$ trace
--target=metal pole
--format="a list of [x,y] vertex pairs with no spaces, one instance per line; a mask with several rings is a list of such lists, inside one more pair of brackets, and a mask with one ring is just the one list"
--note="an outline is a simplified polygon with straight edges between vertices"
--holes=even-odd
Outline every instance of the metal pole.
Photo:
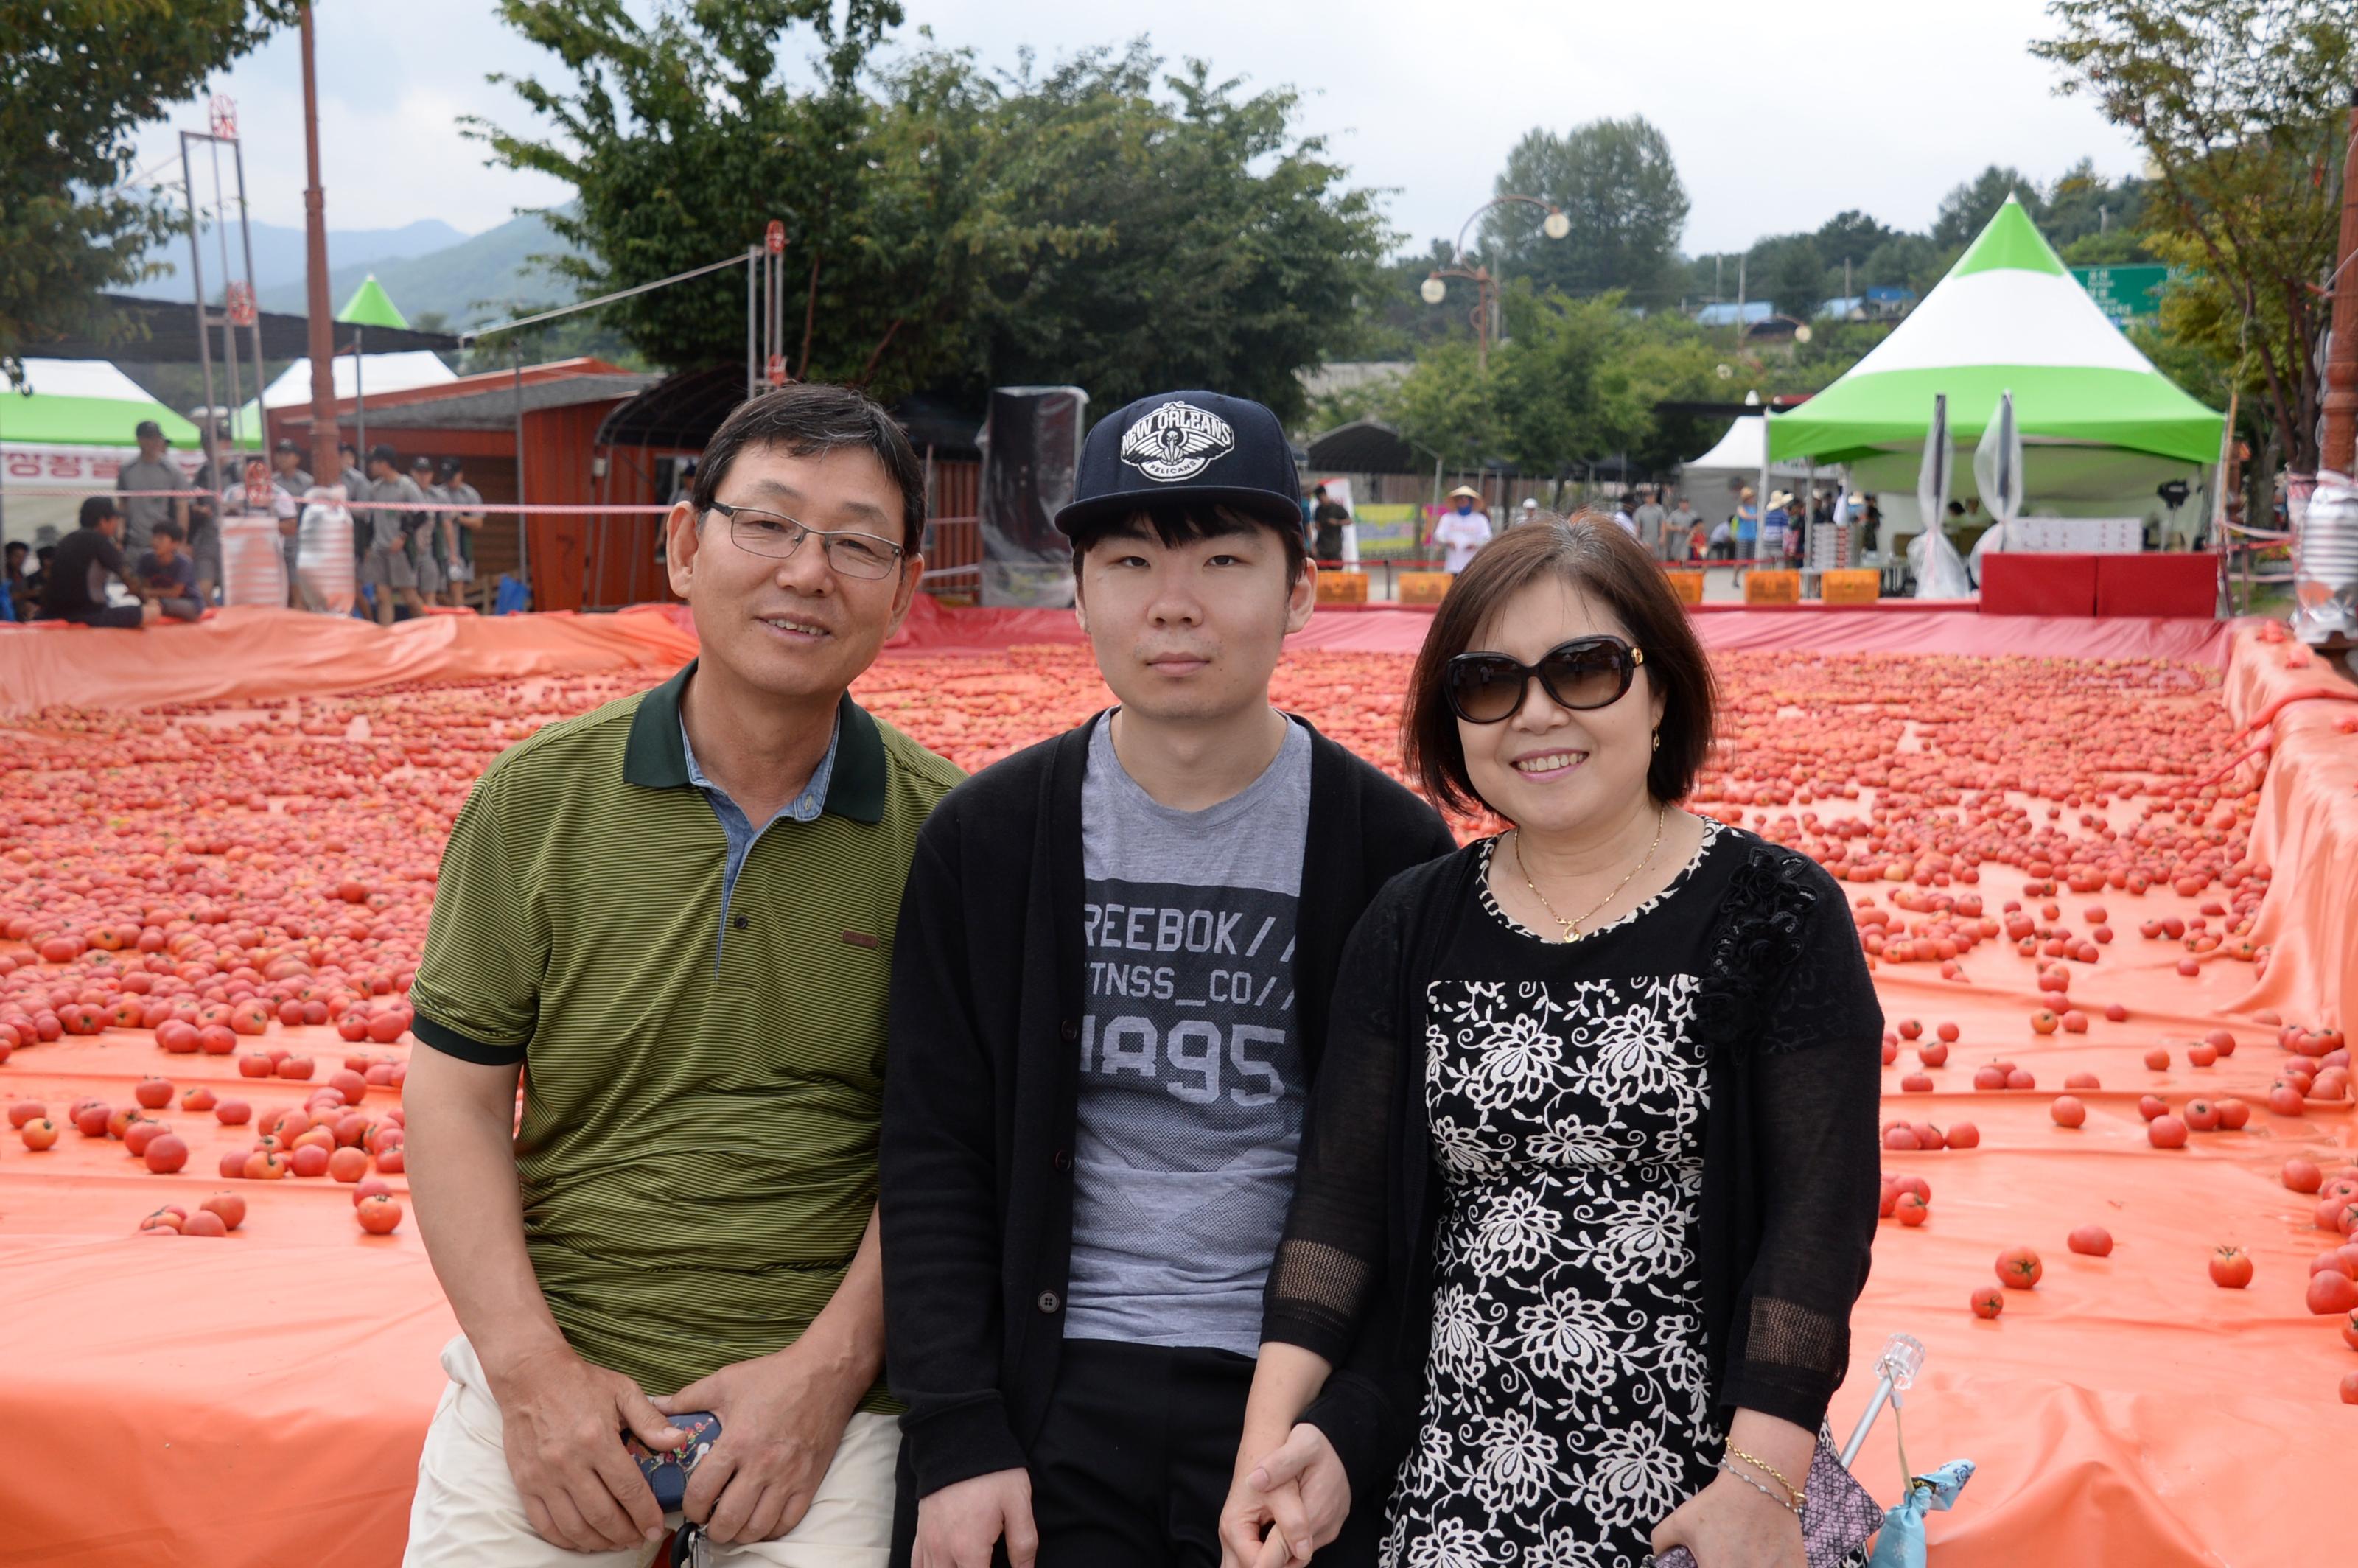
[[[2358,465],[2358,152],[2345,155],[2337,274],[2332,293],[2331,332],[2329,358],[2324,370],[2323,428],[2319,468],[2354,478],[2353,465]],[[2347,122],[2351,136],[2358,139],[2358,100],[2353,101]]]
[[757,324],[756,318],[757,265],[764,248],[758,244],[748,247],[746,257],[746,397],[750,399],[757,394],[759,382],[759,367],[757,358]]
[[189,211],[192,286],[197,319],[200,356],[207,420],[215,401],[215,385],[212,371],[209,326],[207,321],[200,234],[199,205],[196,200],[189,146],[192,133],[179,132],[183,174],[183,190]]
[[[237,444],[234,422],[242,399],[242,386],[238,370],[239,357],[235,329],[228,318],[227,300],[232,276],[226,236],[227,204],[219,161],[220,136],[209,136],[215,192],[216,236],[221,254],[224,297],[224,309],[222,319],[229,413],[229,452],[233,468]],[[214,488],[222,488],[225,481],[221,467],[220,440],[216,438]],[[216,429],[210,408],[206,416],[207,427]]]
[[243,171],[242,142],[232,142],[239,202],[241,232],[247,287],[256,304],[249,332],[255,370],[258,449],[268,461],[267,415],[261,401],[268,380],[259,324],[258,293],[252,254],[250,228]]
[[524,421],[521,340],[512,339],[512,354],[514,372],[514,433],[515,444],[515,485],[517,504],[518,576],[529,596],[530,588],[528,532],[525,514],[521,509],[526,500],[525,453]]
[[308,183],[305,195],[307,258],[307,335],[311,371],[311,452],[316,482],[336,483],[338,433],[334,413],[332,324],[330,320],[323,189],[320,182],[312,8],[306,3],[299,15]]
[[353,348],[355,362],[355,398],[356,444],[362,471],[366,472],[369,450],[366,435],[363,374],[364,354],[364,327],[356,323]]

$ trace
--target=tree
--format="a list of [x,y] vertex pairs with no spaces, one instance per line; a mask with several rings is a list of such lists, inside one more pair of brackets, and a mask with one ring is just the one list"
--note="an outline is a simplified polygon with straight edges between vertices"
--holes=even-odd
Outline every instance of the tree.
[[1805,233],[1778,236],[1757,242],[1750,254],[1748,268],[1754,297],[1771,300],[1779,314],[1805,323],[1812,318],[1819,304],[1834,291],[1825,287],[1827,268],[1813,236]]
[[197,92],[211,73],[249,51],[297,15],[294,0],[9,0],[0,12],[0,372],[21,385],[21,358],[69,335],[119,341],[129,330],[99,294],[153,276],[142,255],[184,223],[180,211],[152,192],[132,188],[132,131]]
[[1482,222],[1480,248],[1501,274],[1577,297],[1617,289],[1641,308],[1677,303],[1682,292],[1677,250],[1689,210],[1689,200],[1665,137],[1641,116],[1623,120],[1596,119],[1561,135],[1541,128],[1530,131],[1512,150],[1495,185],[1496,193],[1531,196],[1560,207],[1572,224],[1566,239],[1548,240],[1541,231],[1545,212],[1521,203],[1493,209]]
[[2045,205],[2038,186],[2014,168],[1991,165],[1976,177],[1955,187],[1942,199],[1930,237],[1933,246],[1957,252],[1971,243],[1998,211],[2009,194],[2017,196],[2035,223],[2041,218]]
[[1891,230],[1862,211],[1849,209],[1826,221],[1812,236],[1817,253],[1830,271],[1839,271],[1845,261],[1851,262],[1854,270],[1883,244],[1903,237],[1900,231]]
[[1407,441],[1455,467],[1473,467],[1498,454],[1506,432],[1499,415],[1498,374],[1485,375],[1476,370],[1475,347],[1470,341],[1447,341],[1421,352],[1412,372],[1397,384],[1386,412]]
[[[575,186],[577,201],[546,215],[550,226],[583,254],[535,259],[593,293],[616,291],[708,264],[760,239],[773,218],[786,229],[782,343],[789,374],[872,384],[888,395],[954,372],[965,362],[960,326],[993,234],[980,189],[966,178],[971,138],[939,135],[943,123],[972,113],[963,76],[920,69],[903,74],[899,99],[880,105],[862,90],[863,68],[902,11],[892,0],[700,0],[665,5],[641,22],[624,0],[586,0],[562,6],[502,0],[507,24],[556,54],[573,80],[554,87],[535,78],[502,78],[557,135],[542,141],[471,120],[497,163],[548,173]],[[650,360],[678,368],[741,362],[744,351],[744,280],[732,269],[616,303],[603,313]],[[800,28],[819,46],[820,81],[809,91],[793,91],[779,67],[779,47]]]
[[2163,327],[2174,335],[2201,337],[2265,406],[2275,448],[2297,468],[2313,471],[2317,461],[2320,366],[2316,353],[2327,307],[2319,288],[2334,265],[2346,104],[2358,58],[2358,22],[2345,0],[2056,0],[2057,37],[2033,44],[2031,51],[2066,71],[2060,92],[2091,95],[2110,120],[2135,134],[2155,171],[2147,194],[2148,246],[2165,260],[2200,268],[2164,301]]
[[1393,240],[1370,191],[1349,188],[1320,139],[1293,133],[1297,97],[1290,89],[1242,96],[1235,81],[1215,81],[1200,60],[1167,76],[1143,39],[1123,51],[1088,50],[1036,77],[1025,71],[994,84],[978,173],[1000,224],[1018,238],[986,268],[974,326],[979,370],[997,383],[1076,382],[1104,408],[1167,386],[1213,385],[1262,401],[1291,425],[1306,412],[1297,373],[1350,341],[1388,278],[1381,258]]

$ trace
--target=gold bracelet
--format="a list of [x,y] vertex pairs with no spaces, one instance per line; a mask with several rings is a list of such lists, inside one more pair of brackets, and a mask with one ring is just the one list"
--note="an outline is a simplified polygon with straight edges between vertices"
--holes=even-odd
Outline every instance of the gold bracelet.
[[1725,1447],[1726,1454],[1765,1473],[1778,1482],[1792,1498],[1794,1507],[1799,1508],[1806,1498],[1804,1492],[1773,1466],[1730,1443]]
[[1756,1478],[1736,1468],[1725,1456],[1716,1463],[1716,1468],[1751,1487],[1778,1506],[1786,1509],[1799,1519],[1801,1511],[1799,1502],[1790,1502],[1779,1497],[1767,1486]]

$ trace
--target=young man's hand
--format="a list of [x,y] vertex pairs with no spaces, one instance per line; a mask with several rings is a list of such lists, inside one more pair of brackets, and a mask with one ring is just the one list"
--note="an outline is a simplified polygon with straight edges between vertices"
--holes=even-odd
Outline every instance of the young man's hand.
[[662,1538],[664,1520],[650,1487],[626,1451],[621,1435],[625,1426],[653,1451],[674,1449],[687,1441],[630,1379],[590,1364],[565,1346],[535,1352],[494,1374],[487,1366],[486,1375],[503,1418],[504,1452],[530,1525],[543,1539],[575,1551],[622,1550]]
[[794,1530],[808,1510],[866,1386],[849,1387],[839,1368],[799,1344],[773,1354],[727,1367],[653,1404],[666,1416],[708,1410],[720,1420],[721,1434],[690,1476],[681,1511],[718,1544],[745,1544],[775,1540]]
[[1299,1568],[1338,1536],[1350,1509],[1350,1487],[1339,1458],[1323,1431],[1307,1423],[1296,1423],[1282,1444],[1246,1469],[1241,1462],[1218,1525],[1227,1568]]
[[1019,1467],[982,1475],[942,1487],[920,1499],[913,1568],[990,1568],[993,1547],[1004,1537],[1011,1568],[1032,1568],[1040,1543],[1032,1511],[1028,1472]]

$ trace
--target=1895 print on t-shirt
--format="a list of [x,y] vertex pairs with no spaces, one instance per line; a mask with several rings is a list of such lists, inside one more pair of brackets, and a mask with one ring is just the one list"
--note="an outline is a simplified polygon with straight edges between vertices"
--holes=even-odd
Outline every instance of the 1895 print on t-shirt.
[[1161,806],[1121,769],[1105,722],[1093,738],[1083,789],[1085,1004],[1080,1034],[1074,1238],[1065,1332],[1069,1336],[1257,1352],[1262,1283],[1284,1218],[1306,1095],[1295,1017],[1293,964],[1309,792],[1309,735],[1294,725],[1265,773],[1236,796],[1197,813]]

